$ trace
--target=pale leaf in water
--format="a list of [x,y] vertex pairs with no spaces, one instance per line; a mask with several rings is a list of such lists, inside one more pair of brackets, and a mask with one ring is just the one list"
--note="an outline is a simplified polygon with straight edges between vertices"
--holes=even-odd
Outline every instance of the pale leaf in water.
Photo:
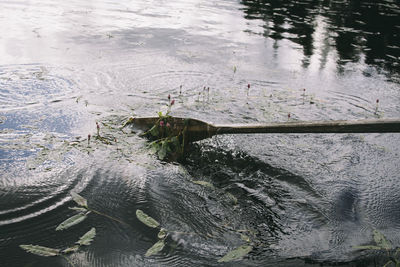
[[71,253],[78,251],[78,250],[80,246],[78,245],[74,245],[76,246],[69,247],[63,250],[62,249],[62,253],[66,254]]
[[147,257],[154,255],[161,251],[164,247],[165,245],[164,240],[159,240],[159,241],[155,243],[152,247],[148,249],[145,255]]
[[143,210],[138,209],[137,211],[136,209],[136,215],[139,220],[143,223],[152,228],[155,228],[159,227],[160,224],[154,219],[142,211]]
[[253,247],[251,246],[243,245],[229,252],[224,256],[217,261],[220,262],[229,262],[243,258],[246,255],[251,251],[252,251]]
[[376,230],[374,230],[373,233],[374,240],[378,246],[384,249],[391,249],[392,247],[391,243],[389,242],[383,234]]
[[78,194],[74,192],[71,192],[71,195],[74,201],[80,206],[88,208],[87,204],[87,200]]
[[370,245],[365,245],[363,246],[356,246],[352,247],[355,249],[366,250],[381,250],[382,248],[378,246]]
[[52,256],[56,256],[60,254],[60,250],[36,245],[20,245],[20,247],[26,251],[36,255],[48,257]]
[[214,189],[214,187],[211,183],[204,181],[199,180],[195,180],[191,182],[193,182],[193,183],[207,187]]
[[67,219],[57,226],[56,231],[61,230],[67,229],[68,228],[81,222],[87,218],[86,214],[82,213],[79,213]]
[[80,245],[84,245],[86,246],[90,245],[96,235],[96,230],[95,228],[91,228],[88,232],[83,235],[76,243]]
[[88,210],[86,208],[80,207],[69,207],[69,209],[81,212],[85,212]]
[[162,228],[161,229],[158,234],[158,238],[160,239],[164,239],[167,235],[167,233],[168,233],[166,229]]

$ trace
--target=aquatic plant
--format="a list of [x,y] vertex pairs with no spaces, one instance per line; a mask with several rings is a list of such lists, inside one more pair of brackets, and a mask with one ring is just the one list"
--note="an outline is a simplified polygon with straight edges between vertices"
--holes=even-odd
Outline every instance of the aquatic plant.
[[[159,232],[157,235],[158,241],[146,251],[145,256],[148,257],[155,255],[162,251],[166,245],[166,240],[169,233],[191,234],[195,233],[185,233],[173,231],[168,231],[167,229],[160,227],[160,223],[142,211],[139,208],[136,212],[137,219],[149,227],[154,228],[160,228]],[[239,247],[235,249],[230,251],[218,260],[218,262],[229,262],[242,259],[244,257],[250,252],[251,252],[254,246],[246,244]],[[241,239],[249,243],[251,242],[250,238],[242,233],[241,235]]]
[[[96,230],[93,226],[89,231],[79,238],[79,240],[75,242],[75,244],[64,249],[56,249],[38,245],[34,245],[30,244],[28,245],[24,244],[20,245],[20,248],[30,253],[40,256],[48,257],[57,256],[62,256],[68,261],[70,265],[75,266],[66,256],[66,254],[70,254],[76,252],[83,246],[89,246],[93,240],[96,235]],[[125,223],[117,219],[110,216],[89,208],[87,202],[87,200],[75,192],[71,192],[72,199],[78,206],[69,208],[78,212],[79,213],[65,220],[57,226],[55,230],[58,231],[67,229],[81,222],[86,219],[88,214],[92,212],[104,216],[108,218],[125,224]]]
[[252,251],[253,247],[248,245],[243,245],[233,250],[228,252],[228,253],[218,260],[218,262],[229,262],[240,259],[247,255],[248,253]]
[[81,222],[87,218],[87,215],[91,212],[83,213],[81,212],[67,219],[57,226],[56,231],[63,230],[64,230]]
[[[26,244],[21,244],[20,248],[30,253],[40,256],[46,257],[61,256],[66,259],[71,266],[75,266],[66,255],[79,251],[82,246],[89,246],[93,241],[96,235],[96,229],[93,227],[78,239],[74,244],[63,249],[52,248],[38,245]],[[176,231],[171,231],[163,228],[159,222],[138,208],[136,214],[137,219],[148,227],[160,230],[157,235],[157,242],[155,243],[146,251],[145,256],[148,257],[158,254],[167,246],[166,240],[171,233],[180,234],[198,235],[207,238],[212,238],[212,235],[204,235],[197,233],[188,233]],[[126,223],[118,219],[90,208],[86,199],[80,195],[74,192],[71,192],[72,199],[78,206],[70,207],[68,208],[78,212],[78,213],[60,223],[56,228],[56,231],[65,230],[84,221],[91,212],[105,217],[126,225]],[[219,259],[218,262],[228,262],[240,260],[253,250],[254,244],[249,237],[242,232],[252,232],[247,230],[238,230],[230,229],[239,234],[242,240],[247,243],[227,252],[224,256]],[[193,183],[206,187],[212,190],[216,189],[211,183],[204,181],[193,181]],[[237,199],[232,196],[234,199],[234,203],[237,204]]]
[[[168,231],[164,228],[160,228],[160,230],[157,236],[158,237],[158,241],[151,247],[146,251],[145,256],[148,257],[156,254],[160,252],[164,249],[165,245],[165,241],[168,235]],[[136,211],[136,217],[143,223],[149,227],[154,228],[159,228],[161,224],[138,208],[138,210],[137,210]]]
[[[161,160],[175,160],[180,158],[183,154],[185,147],[185,129],[181,131],[176,131],[172,117],[168,114],[171,112],[171,107],[175,104],[175,100],[168,95],[168,100],[169,102],[167,110],[164,115],[161,111],[158,114],[159,118],[153,126],[147,131],[140,135],[146,137],[150,140],[149,146],[154,153]],[[124,127],[129,124],[135,120],[130,119],[122,126]]]
[[96,235],[96,228],[92,228],[82,236],[80,237],[78,241],[75,242],[75,245],[68,247],[64,249],[59,249],[51,248],[43,246],[35,245],[29,244],[31,245],[20,245],[20,248],[30,253],[40,256],[48,257],[57,256],[61,256],[66,259],[68,263],[72,266],[74,266],[74,264],[70,261],[66,255],[69,254],[76,252],[82,247],[80,246],[89,246],[92,242],[94,238]]
[[381,233],[378,230],[374,229],[373,232],[373,237],[375,244],[371,245],[367,245],[355,246],[352,248],[361,250],[380,251],[384,251],[386,252],[389,259],[384,265],[383,267],[393,266],[398,267],[400,267],[400,258],[396,258],[400,252],[400,248],[393,248],[393,247],[390,241]]

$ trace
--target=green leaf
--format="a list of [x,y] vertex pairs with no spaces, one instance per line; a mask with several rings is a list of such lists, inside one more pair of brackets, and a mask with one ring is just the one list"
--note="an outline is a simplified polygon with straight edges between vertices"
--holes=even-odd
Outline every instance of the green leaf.
[[81,237],[80,238],[76,243],[82,246],[83,245],[87,246],[90,245],[96,235],[96,230],[95,228],[91,228],[90,230]]
[[220,262],[229,262],[243,258],[246,255],[251,251],[252,251],[253,247],[251,246],[243,245],[229,252],[224,256],[217,261]]
[[81,222],[87,218],[86,214],[82,213],[79,213],[67,219],[57,226],[56,231],[61,230],[67,229],[68,228]]
[[155,228],[159,227],[160,224],[154,219],[142,211],[143,210],[138,209],[137,211],[136,209],[136,215],[139,220],[143,223],[152,228]]
[[353,246],[354,249],[367,250],[381,250],[382,248],[378,246],[370,245],[367,245],[363,246]]
[[164,145],[166,149],[167,153],[172,152],[172,150],[170,146],[171,142],[170,140],[166,141],[165,140],[165,145]]
[[181,146],[180,141],[179,143],[179,138],[176,136],[175,136],[171,138],[171,142],[176,148],[180,148]]
[[159,133],[158,125],[154,125],[149,131],[150,134],[154,137],[158,137]]
[[158,151],[158,157],[161,161],[162,160],[166,157],[167,153],[167,149],[168,147],[166,141],[163,141],[161,147]]
[[164,239],[167,235],[168,233],[166,229],[162,228],[161,228],[157,236],[159,239]]
[[80,207],[69,207],[69,209],[81,212],[87,212],[88,210],[86,208]]
[[78,205],[83,207],[88,208],[87,204],[87,200],[78,194],[74,192],[71,192],[71,195],[73,199]]
[[150,143],[150,145],[151,149],[154,154],[158,152],[160,148],[160,146],[159,141],[154,141]]
[[384,249],[390,249],[392,248],[391,244],[386,238],[383,234],[376,230],[374,230],[373,233],[374,240],[378,246]]
[[57,256],[60,254],[60,250],[36,245],[20,245],[20,247],[26,251],[36,255],[48,257],[53,256]]
[[211,183],[204,181],[196,180],[191,182],[193,182],[193,183],[207,187],[214,189],[214,187]]
[[159,241],[155,243],[152,247],[148,249],[145,255],[147,257],[151,256],[158,253],[159,252],[163,249],[165,245],[164,240],[159,240]]
[[78,251],[78,249],[81,247],[78,245],[74,245],[74,246],[67,248],[63,250],[62,249],[62,253],[66,254],[71,253]]

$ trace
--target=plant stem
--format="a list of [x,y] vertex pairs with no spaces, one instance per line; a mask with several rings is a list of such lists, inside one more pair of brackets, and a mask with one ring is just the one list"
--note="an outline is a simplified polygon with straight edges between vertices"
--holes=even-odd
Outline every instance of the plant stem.
[[63,255],[61,256],[64,257],[69,264],[73,267],[75,267],[75,266],[72,262],[67,256]]
[[128,226],[130,225],[116,218],[100,212],[92,209],[88,209],[88,210],[97,214],[105,217],[120,223]]
[[215,238],[214,236],[210,235],[206,235],[198,233],[193,232],[189,232],[173,231],[168,231],[169,233],[182,234],[191,235],[195,235],[202,236],[202,237],[207,239],[208,238]]

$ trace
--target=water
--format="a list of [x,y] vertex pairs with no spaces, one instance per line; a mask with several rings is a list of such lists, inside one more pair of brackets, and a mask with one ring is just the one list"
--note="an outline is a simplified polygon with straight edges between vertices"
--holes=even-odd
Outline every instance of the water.
[[[171,114],[202,119],[217,123],[246,123],[280,121],[295,120],[363,119],[368,118],[400,118],[400,87],[399,4],[395,1],[183,1],[20,1],[0,1],[0,266],[71,266],[64,257],[38,257],[19,249],[19,244],[33,244],[62,249],[74,243],[93,226],[98,232],[92,244],[67,257],[76,266],[219,266],[218,260],[229,251],[247,243],[240,236],[245,233],[251,240],[253,250],[242,260],[225,265],[266,266],[314,266],[318,265],[383,266],[388,259],[384,253],[356,250],[352,246],[374,244],[372,233],[374,228],[385,235],[394,247],[400,246],[399,158],[400,138],[398,134],[333,134],[297,135],[293,134],[218,136],[194,145],[185,162],[167,163],[159,161],[146,147],[146,140],[118,128],[130,116],[147,116],[166,109],[168,93],[177,101]],[[70,195],[72,191],[83,195],[91,208],[118,219],[124,224],[93,213],[83,222],[64,231],[54,231],[58,224],[75,213],[67,208],[74,205]],[[157,240],[157,232],[136,219],[136,209],[144,210],[170,232],[164,250],[155,256],[145,257],[145,253]],[[100,134],[108,138],[106,142],[96,140],[96,122],[100,123]],[[87,135],[93,136],[88,146]]]

